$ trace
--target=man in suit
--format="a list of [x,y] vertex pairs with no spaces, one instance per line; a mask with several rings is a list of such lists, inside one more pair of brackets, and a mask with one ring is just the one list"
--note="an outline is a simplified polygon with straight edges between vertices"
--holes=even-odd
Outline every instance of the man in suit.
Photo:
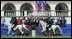
[[35,24],[35,26],[37,26],[38,28],[39,24],[39,18],[37,16],[34,20]]
[[31,26],[34,25],[34,19],[32,17],[30,23]]
[[63,26],[64,28],[66,21],[64,16],[63,15],[61,18],[61,26]]
[[57,25],[61,26],[61,23],[60,20],[61,22],[60,18],[60,16],[57,20]]

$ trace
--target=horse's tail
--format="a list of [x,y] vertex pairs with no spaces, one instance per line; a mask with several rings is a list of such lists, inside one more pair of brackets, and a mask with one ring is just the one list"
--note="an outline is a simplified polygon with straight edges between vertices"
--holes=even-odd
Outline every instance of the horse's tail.
[[60,32],[60,34],[62,34],[62,30],[59,25],[56,26],[59,28]]

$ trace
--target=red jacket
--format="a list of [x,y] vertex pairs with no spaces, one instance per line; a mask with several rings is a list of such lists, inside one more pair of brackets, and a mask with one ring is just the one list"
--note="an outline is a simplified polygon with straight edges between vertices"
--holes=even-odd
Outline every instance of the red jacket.
[[19,18],[17,21],[17,24],[21,24],[21,20]]

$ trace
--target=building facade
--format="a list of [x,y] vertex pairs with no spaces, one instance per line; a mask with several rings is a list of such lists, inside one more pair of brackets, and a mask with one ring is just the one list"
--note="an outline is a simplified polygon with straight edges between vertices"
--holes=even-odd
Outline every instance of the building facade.
[[[6,17],[7,15],[7,17],[10,16],[16,15],[17,16],[50,16],[48,15],[53,16],[71,16],[71,1],[46,1],[47,5],[47,10],[43,10],[39,11],[37,10],[35,5],[36,1],[1,1],[1,16],[2,16]],[[72,18],[70,17],[68,18],[65,19],[68,20]],[[68,22],[68,21],[67,20],[67,22]]]
[[[37,10],[35,5],[36,1],[1,1],[1,10],[2,10],[2,13],[1,16],[3,16],[6,15],[5,13],[15,13],[16,16],[22,16],[22,15],[25,16],[24,14],[25,14],[25,11],[26,13],[32,13],[34,16],[36,13],[38,14]],[[48,14],[48,13],[50,13],[51,16],[59,16],[59,15],[64,15],[60,13],[65,13],[66,16],[71,16],[71,1],[46,1],[47,2],[47,8],[48,8],[47,12],[45,11],[45,12],[43,12],[43,14],[45,14],[46,15],[46,13]],[[42,14],[42,11],[39,13]],[[55,14],[58,13],[59,15]],[[11,9],[12,11],[10,11]],[[7,15],[9,15],[7,14]],[[21,11],[22,10],[22,11]],[[24,12],[23,11],[24,11]],[[48,12],[49,11],[49,12]],[[4,13],[4,14],[3,13]],[[21,14],[22,13],[22,14]],[[36,15],[37,16],[37,15]],[[43,16],[44,16],[44,15]]]

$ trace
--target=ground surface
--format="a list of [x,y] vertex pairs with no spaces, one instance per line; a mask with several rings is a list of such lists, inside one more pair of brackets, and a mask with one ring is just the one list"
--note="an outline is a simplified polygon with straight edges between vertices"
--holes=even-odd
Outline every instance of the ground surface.
[[24,37],[20,36],[13,36],[9,35],[8,37],[3,35],[1,35],[1,38],[71,38],[71,36],[52,36],[54,37],[50,36],[38,36],[34,37],[30,36],[22,36]]

